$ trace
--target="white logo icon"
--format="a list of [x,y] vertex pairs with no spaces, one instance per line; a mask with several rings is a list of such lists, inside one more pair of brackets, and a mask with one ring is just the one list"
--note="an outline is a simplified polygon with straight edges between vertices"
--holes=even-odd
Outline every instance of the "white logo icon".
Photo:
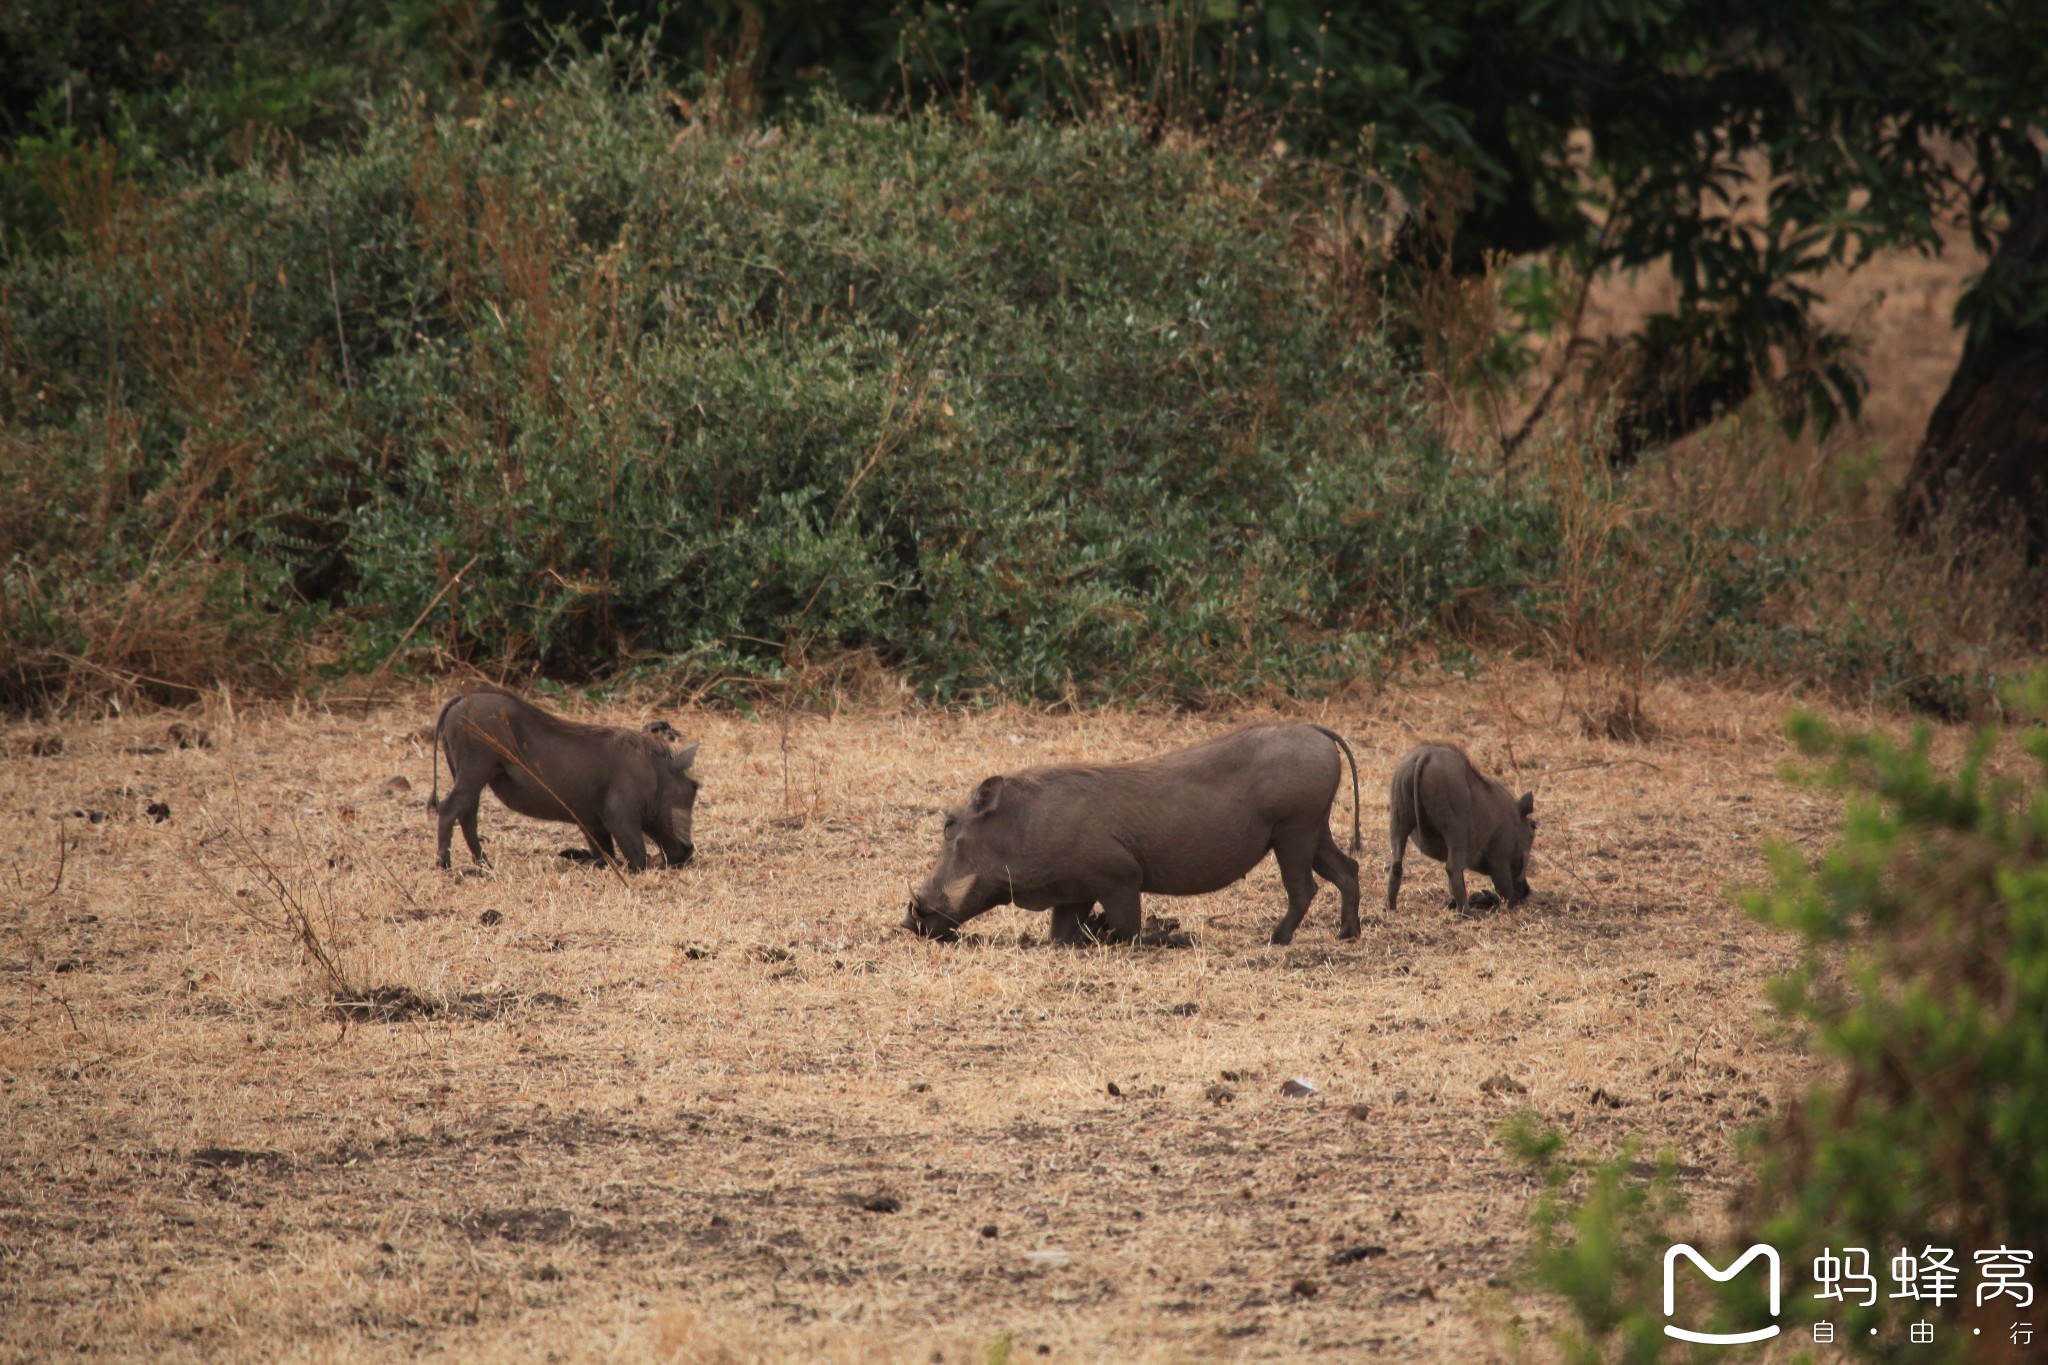
[[[1774,1319],[1780,1312],[1780,1258],[1775,1248],[1767,1244],[1753,1244],[1725,1270],[1719,1270],[1688,1244],[1675,1244],[1666,1251],[1663,1268],[1664,1310],[1667,1318],[1675,1314],[1674,1265],[1682,1254],[1714,1282],[1726,1283],[1760,1256],[1767,1262],[1769,1273],[1769,1310]],[[1699,1344],[1741,1344],[1762,1341],[1778,1334],[1781,1328],[1775,1324],[1744,1333],[1701,1333],[1666,1324],[1663,1330],[1668,1337]]]

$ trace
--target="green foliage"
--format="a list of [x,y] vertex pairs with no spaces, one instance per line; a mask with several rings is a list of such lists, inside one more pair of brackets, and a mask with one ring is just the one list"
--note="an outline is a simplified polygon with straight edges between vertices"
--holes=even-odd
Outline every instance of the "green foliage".
[[[162,0],[145,6],[22,0],[0,15],[0,245],[41,250],[59,219],[44,182],[79,152],[107,139],[123,175],[150,177],[181,161],[221,167],[356,129],[361,97],[410,77],[431,98],[468,115],[493,70],[530,71],[559,53],[565,32],[598,46],[623,33],[663,59],[635,74],[679,86],[708,76],[727,116],[804,114],[820,92],[868,111],[925,104],[1071,122],[1117,106],[1151,126],[1250,127],[1340,160],[1358,157],[1410,207],[1406,267],[1472,269],[1491,256],[1550,252],[1575,275],[1668,262],[1679,297],[1621,348],[1622,453],[1664,442],[1764,393],[1789,427],[1855,414],[1864,384],[1844,337],[1815,318],[1815,274],[1897,244],[1935,251],[1958,222],[1989,246],[2044,177],[2041,136],[2048,130],[2048,8],[1967,0],[1851,6],[1814,1],[1527,3],[1523,0],[1394,0],[1334,8],[1317,0],[1180,0],[1108,5],[1089,0],[699,0],[542,0],[494,7],[486,1]],[[1980,336],[2048,310],[2048,270],[2024,269],[1985,278],[1962,299],[1957,317]],[[1526,297],[1509,301],[1521,319],[1558,310]],[[1518,347],[1509,336],[1484,368],[1512,365]]]
[[[1752,914],[1798,933],[1809,945],[1806,962],[1775,991],[1780,1010],[1810,1027],[1817,1042],[1847,1067],[1847,1083],[1812,1096],[1798,1120],[1797,1139],[1766,1167],[1762,1189],[1775,1213],[1764,1230],[1790,1247],[1812,1246],[1848,1227],[1891,1245],[2025,1246],[2048,1225],[2048,729],[2035,725],[2017,734],[2026,777],[1997,775],[1986,766],[1999,737],[1984,731],[1954,776],[1936,772],[1925,731],[1903,748],[1877,735],[1837,734],[1810,717],[1798,717],[1790,731],[1803,752],[1828,760],[1827,781],[1850,796],[1843,839],[1812,869],[1788,847],[1773,851],[1777,888],[1748,898]],[[2048,719],[2048,672],[2011,691],[2014,709]]]
[[1540,1128],[1534,1115],[1524,1112],[1507,1121],[1501,1135],[1511,1153],[1538,1172],[1544,1185],[1530,1212],[1535,1235],[1530,1272],[1538,1284],[1567,1300],[1579,1322],[1560,1332],[1556,1340],[1566,1360],[1587,1365],[1611,1359],[1634,1363],[1658,1360],[1664,1339],[1660,1321],[1641,1310],[1661,1292],[1662,1255],[1669,1240],[1668,1226],[1685,1206],[1676,1184],[1674,1160],[1667,1153],[1646,1180],[1633,1147],[1604,1162],[1586,1163],[1567,1156],[1563,1137],[1557,1130]]
[[[1346,678],[1435,627],[1449,604],[1478,589],[1512,600],[1545,575],[1547,511],[1445,451],[1427,431],[1406,382],[1298,255],[1284,165],[1211,148],[1151,146],[1128,124],[1008,125],[983,115],[880,119],[825,105],[810,122],[735,134],[678,119],[673,101],[594,59],[507,88],[467,120],[391,105],[353,148],[139,192],[103,163],[59,181],[69,249],[20,260],[0,282],[9,299],[1,543],[14,691],[69,677],[77,659],[186,684],[230,663],[225,635],[288,628],[318,607],[346,666],[374,666],[396,648],[582,676],[645,659],[708,679],[761,677],[854,651],[904,669],[934,697],[1205,699]],[[193,585],[166,626],[152,586],[169,574]],[[208,646],[180,664],[170,647],[201,638]]]
[[418,53],[437,6],[428,0],[158,0],[144,4],[88,0],[16,0],[0,10],[0,254],[49,249],[59,237],[60,211],[50,195],[51,181],[83,156],[108,157],[126,180],[176,174],[192,165],[222,168],[332,139],[354,125],[356,99],[429,68]]
[[[1394,172],[1427,237],[1447,214],[1461,217],[1450,254],[1465,269],[1490,254],[1558,250],[1583,272],[1669,262],[1679,289],[1677,304],[1628,341],[1624,447],[1662,443],[1767,390],[1789,427],[1855,415],[1863,385],[1842,337],[1815,319],[1815,273],[1890,244],[1940,250],[1943,226],[1960,219],[1988,244],[2044,173],[2039,139],[2048,128],[2048,7],[1962,0],[1874,5],[1778,0],[1710,4],[1647,0],[1560,4],[1504,0],[1396,0],[1335,8],[1317,0],[1106,5],[1069,0],[843,4],[840,0],[723,0],[659,13],[664,50],[686,63],[714,53],[756,103],[773,110],[823,86],[860,105],[978,95],[1008,114],[1069,116],[1121,98],[1178,123],[1264,122],[1316,151],[1349,154],[1367,136],[1376,170]],[[1964,298],[1960,315],[1974,327],[2048,308],[2047,276],[1987,283]],[[535,21],[576,23],[593,39],[618,22],[654,24],[655,5],[546,0]],[[1438,202],[1429,168],[1445,159],[1463,169],[1469,203]],[[507,54],[547,48],[547,29],[509,27]]]
[[[1729,1248],[1766,1241],[1785,1258],[1785,1320],[1810,1320],[1816,1305],[1804,1276],[1824,1248],[1870,1247],[1879,1272],[1897,1248],[1950,1247],[1966,1269],[1974,1252],[2007,1245],[2035,1251],[2048,1218],[2048,724],[2048,670],[2008,691],[2011,708],[2036,720],[2008,738],[1986,729],[1953,775],[1937,771],[1925,730],[1903,747],[1880,735],[1836,732],[1810,716],[1794,716],[1788,729],[1803,753],[1826,762],[1820,779],[1848,798],[1843,834],[1815,863],[1785,844],[1772,850],[1775,886],[1744,897],[1752,914],[1801,938],[1803,965],[1773,986],[1774,1003],[1834,1064],[1834,1075],[1749,1142],[1757,1173]],[[1588,1192],[1561,1204],[1554,1151],[1536,1150],[1525,1131],[1513,1141],[1553,1174],[1536,1209],[1535,1282],[1566,1299],[1576,1318],[1575,1349],[1585,1358],[1659,1359],[1662,1279],[1645,1277],[1652,1256],[1676,1239],[1679,1208],[1653,1185],[1631,1184],[1617,1162],[1595,1170]],[[1847,1309],[1846,1350],[1875,1358],[1893,1350],[1896,1332],[1868,1338],[1884,1310]],[[1756,1325],[1755,1286],[1735,1282],[1720,1297],[1725,1324]],[[1967,1355],[1969,1338],[1951,1333],[1952,1359]]]

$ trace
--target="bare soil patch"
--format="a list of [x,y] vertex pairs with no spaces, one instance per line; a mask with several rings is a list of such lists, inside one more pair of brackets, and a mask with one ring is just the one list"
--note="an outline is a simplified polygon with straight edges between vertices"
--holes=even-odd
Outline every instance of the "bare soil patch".
[[[914,712],[759,720],[720,712],[672,717],[703,748],[695,862],[626,879],[558,857],[565,833],[484,804],[488,873],[436,873],[422,731],[439,697],[367,714],[302,707],[206,718],[206,744],[167,745],[165,716],[9,727],[0,802],[0,1356],[103,1351],[165,1359],[290,1355],[979,1361],[1005,1335],[1015,1359],[1488,1358],[1502,1351],[1531,1185],[1494,1137],[1505,1115],[1529,1106],[1597,1152],[1635,1134],[1676,1151],[1686,1185],[1711,1203],[1737,1178],[1732,1137],[1810,1075],[1813,1062],[1770,1025],[1760,988],[1792,950],[1729,904],[1728,887],[1762,877],[1766,835],[1817,848],[1839,813],[1829,797],[1781,783],[1780,698],[1708,687],[1653,687],[1648,742],[1589,738],[1548,675],[1530,668],[1314,710],[1352,740],[1365,779],[1365,937],[1336,941],[1336,894],[1325,887],[1292,948],[1264,943],[1285,902],[1270,862],[1222,895],[1152,903],[1189,946],[1070,950],[1047,947],[1044,916],[998,910],[954,944],[924,943],[897,929],[908,888],[936,852],[941,812],[984,774],[1045,762],[1140,757],[1258,717]],[[1483,766],[1539,794],[1534,900],[1460,921],[1444,909],[1440,870],[1415,856],[1398,910],[1382,914],[1386,775],[1422,737],[1461,741]],[[271,900],[240,849],[254,847],[304,906],[356,997],[338,994],[296,941],[260,920]],[[624,706],[589,718],[639,724]]]

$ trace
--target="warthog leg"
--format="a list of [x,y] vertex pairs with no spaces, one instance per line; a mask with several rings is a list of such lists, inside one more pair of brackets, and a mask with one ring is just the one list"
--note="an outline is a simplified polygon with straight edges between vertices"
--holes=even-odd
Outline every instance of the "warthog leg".
[[1341,850],[1325,830],[1317,844],[1313,865],[1314,872],[1337,888],[1340,895],[1340,939],[1354,939],[1360,935],[1359,911],[1360,889],[1357,861]]
[[616,801],[608,804],[604,814],[604,827],[608,835],[607,844],[615,840],[621,856],[629,869],[636,872],[647,870],[649,857],[637,810],[623,809],[625,803]]
[[1079,945],[1088,941],[1083,927],[1095,902],[1085,901],[1057,905],[1053,909],[1050,936],[1052,943],[1064,945]]
[[1101,898],[1103,913],[1100,925],[1094,929],[1096,936],[1105,942],[1128,943],[1136,940],[1142,928],[1142,907],[1140,891],[1135,887],[1125,887],[1110,891]]
[[[1288,899],[1289,910],[1271,932],[1270,942],[1278,946],[1290,943],[1316,893],[1317,887],[1311,870],[1316,854],[1316,831],[1309,830],[1296,834],[1291,832],[1274,843],[1272,849]],[[1329,839],[1326,828],[1320,836],[1325,840]]]
[[1390,814],[1390,859],[1387,885],[1386,908],[1390,916],[1395,909],[1403,875],[1405,855],[1410,839],[1416,831],[1412,813],[1402,801],[1395,799]]
[[1465,868],[1461,858],[1455,856],[1446,863],[1450,895],[1447,907],[1462,915],[1469,914],[1470,901],[1465,878]]
[[437,837],[437,865],[444,869],[450,867],[450,848],[452,832],[458,821],[474,861],[480,864],[486,863],[477,830],[478,809],[483,788],[483,782],[470,782],[458,776],[448,797],[440,807]]

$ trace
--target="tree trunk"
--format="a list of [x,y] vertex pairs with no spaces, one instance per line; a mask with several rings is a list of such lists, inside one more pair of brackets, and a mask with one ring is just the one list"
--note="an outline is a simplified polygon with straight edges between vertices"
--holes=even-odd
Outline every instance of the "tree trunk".
[[[1951,507],[1973,526],[2019,533],[2030,565],[2048,559],[2048,313],[2020,326],[2005,320],[1967,343],[1957,370],[1933,414],[1894,508],[1899,529],[1908,536],[1923,535]],[[2019,210],[1987,267],[1983,288],[2013,296],[2021,315],[2048,302],[2048,178]]]

